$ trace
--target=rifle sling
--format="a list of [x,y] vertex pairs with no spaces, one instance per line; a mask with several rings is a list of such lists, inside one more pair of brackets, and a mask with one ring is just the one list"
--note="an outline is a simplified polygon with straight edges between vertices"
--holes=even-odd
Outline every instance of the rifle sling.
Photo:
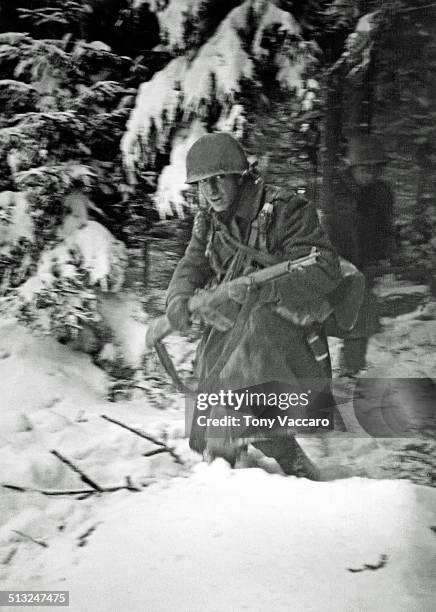
[[220,228],[223,238],[229,243],[236,249],[240,251],[250,258],[255,260],[258,263],[264,266],[270,266],[280,262],[278,259],[272,255],[268,253],[260,251],[257,249],[250,246],[245,245],[233,237],[224,225],[225,224],[220,223]]
[[186,394],[190,394],[194,393],[194,390],[185,385],[178,374],[176,369],[168,352],[165,346],[161,341],[157,341],[154,345],[157,354],[159,358],[161,363],[168,374],[171,378],[175,386],[179,392]]

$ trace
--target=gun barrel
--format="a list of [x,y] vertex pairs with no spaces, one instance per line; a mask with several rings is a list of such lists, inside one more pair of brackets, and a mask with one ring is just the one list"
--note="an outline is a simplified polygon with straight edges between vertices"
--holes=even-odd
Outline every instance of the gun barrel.
[[[295,260],[289,260],[255,271],[248,275],[254,285],[262,285],[280,278],[286,276],[298,267],[303,267],[315,263],[318,255],[318,253],[315,249],[308,255]],[[230,281],[235,283],[239,280],[235,278],[235,281]]]

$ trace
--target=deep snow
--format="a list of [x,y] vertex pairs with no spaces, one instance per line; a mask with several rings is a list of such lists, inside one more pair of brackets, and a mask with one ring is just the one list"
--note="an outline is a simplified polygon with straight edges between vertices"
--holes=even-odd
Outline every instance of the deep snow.
[[[231,471],[220,459],[210,466],[200,465],[189,478],[179,478],[144,493],[113,501],[112,505],[100,510],[87,546],[81,549],[77,566],[65,566],[65,538],[56,538],[51,548],[44,552],[45,565],[52,568],[50,576],[26,581],[28,587],[70,589],[72,612],[100,612],[127,610],[131,612],[180,610],[186,612],[241,610],[291,610],[336,611],[341,610],[401,611],[431,610],[434,561],[434,544],[429,526],[434,518],[421,500],[418,488],[403,482],[386,482],[357,479],[320,484],[266,473],[259,469]],[[368,564],[378,565],[382,554],[387,556],[386,566],[378,570],[351,572]],[[436,492],[430,489],[424,497],[428,505],[436,503]]]

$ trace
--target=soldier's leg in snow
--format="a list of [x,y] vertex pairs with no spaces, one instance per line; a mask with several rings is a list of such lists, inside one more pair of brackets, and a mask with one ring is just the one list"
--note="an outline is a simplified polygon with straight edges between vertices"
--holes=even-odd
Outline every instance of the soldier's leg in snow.
[[287,437],[285,438],[278,438],[267,440],[260,440],[252,443],[254,447],[258,449],[267,456],[275,459],[286,475],[294,475],[308,478],[312,480],[321,480],[320,472],[317,468],[305,453],[294,437]]
[[217,458],[225,459],[233,468],[241,451],[241,445],[230,423],[225,422],[227,418],[232,416],[232,412],[227,410],[225,406],[218,405],[211,408],[209,417],[218,422],[224,421],[224,424],[212,424],[207,426],[205,435],[206,441],[206,447],[203,455],[205,460],[210,463]]
[[349,338],[345,338],[340,357],[340,366],[342,374],[354,374],[366,367],[366,357],[369,338],[380,331],[380,325],[377,301],[377,297],[372,290],[373,280],[370,276],[366,275],[366,286],[357,322],[351,333]]
[[354,374],[366,367],[366,357],[368,342],[368,337],[361,337],[359,338],[349,338],[345,339],[341,350],[340,359],[340,368],[342,374]]
[[234,467],[241,450],[238,445],[222,438],[214,437],[209,437],[207,441],[206,448],[204,454],[204,458],[209,464],[217,458],[221,458],[229,463],[231,467]]

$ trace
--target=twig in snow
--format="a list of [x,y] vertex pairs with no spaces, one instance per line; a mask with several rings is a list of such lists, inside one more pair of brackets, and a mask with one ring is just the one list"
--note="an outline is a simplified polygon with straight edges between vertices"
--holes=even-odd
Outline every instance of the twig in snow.
[[143,453],[143,456],[146,457],[154,456],[154,455],[162,453],[167,452],[167,449],[163,448],[159,448],[145,453]]
[[388,558],[388,556],[384,554],[382,554],[378,563],[376,564],[364,564],[364,566],[360,568],[347,568],[347,570],[353,573],[361,572],[367,570],[377,570],[385,566],[387,562]]
[[92,487],[95,491],[102,492],[102,488],[86,475],[83,471],[57,451],[52,449],[50,452],[55,456],[63,463],[72,469],[76,473],[79,475],[82,481]]
[[166,447],[166,445],[164,442],[160,441],[149,434],[146,434],[141,431],[134,428],[122,422],[112,418],[106,415],[99,415],[104,419],[130,431],[151,442],[159,446]]
[[78,547],[82,547],[86,545],[88,537],[96,530],[97,526],[98,525],[93,525],[86,531],[78,537],[79,542],[78,543]]
[[42,547],[47,548],[49,547],[47,543],[39,540],[34,539],[33,537],[25,533],[18,530],[12,530],[13,532],[30,541]]
[[5,488],[21,492],[25,492],[27,489],[16,485],[12,485],[2,484],[1,486]]
[[165,443],[157,439],[150,435],[145,433],[122,422],[107,416],[108,415],[99,415],[104,419],[125,429],[153,443],[162,448],[161,452],[168,452],[172,456],[176,463],[184,465],[183,461],[174,450]]
[[15,546],[14,549],[13,547],[2,561],[1,560],[2,565],[8,565],[15,555],[17,551],[17,549]]

